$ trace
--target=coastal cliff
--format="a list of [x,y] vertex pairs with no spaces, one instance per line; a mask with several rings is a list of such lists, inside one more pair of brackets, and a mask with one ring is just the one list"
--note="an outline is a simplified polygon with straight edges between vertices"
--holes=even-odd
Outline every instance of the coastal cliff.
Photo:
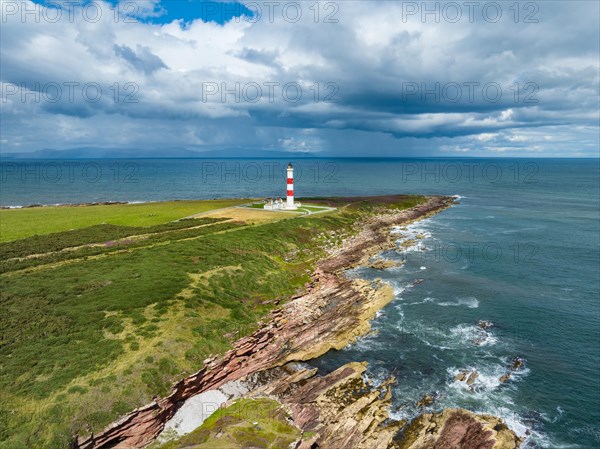
[[[369,320],[394,297],[390,286],[358,280],[349,280],[342,274],[346,269],[366,263],[377,252],[394,247],[395,241],[389,231],[394,226],[403,225],[436,213],[450,206],[454,201],[447,197],[429,197],[426,202],[407,210],[379,213],[366,219],[357,235],[346,240],[319,263],[305,292],[294,297],[284,306],[273,311],[265,324],[250,336],[238,340],[232,349],[218,359],[206,360],[204,368],[174,385],[172,393],[132,412],[96,435],[75,438],[71,446],[77,449],[122,448],[140,448],[152,442],[185,401],[193,396],[292,362],[310,360],[332,349],[340,349],[370,330]],[[293,373],[294,379],[284,376],[256,387],[245,395],[274,397],[290,409],[293,421],[303,432],[313,432],[313,436],[298,443],[298,448],[380,448],[393,447],[395,435],[406,423],[388,420],[387,411],[391,395],[389,387],[393,380],[373,389],[361,379],[366,365],[357,363],[345,366],[326,376],[316,376],[314,372],[305,370]],[[492,445],[494,449],[511,447]]]

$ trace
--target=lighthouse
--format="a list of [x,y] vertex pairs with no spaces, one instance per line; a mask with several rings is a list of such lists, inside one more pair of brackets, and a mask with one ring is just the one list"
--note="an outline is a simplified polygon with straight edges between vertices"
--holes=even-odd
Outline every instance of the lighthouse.
[[294,175],[294,169],[290,161],[287,167],[287,198],[285,202],[280,198],[272,198],[265,201],[263,208],[269,210],[290,210],[297,211],[301,206],[301,202],[295,202],[294,193],[294,187],[293,183]]
[[295,209],[294,200],[294,195],[293,176],[294,170],[292,165],[290,161],[287,167],[287,198],[286,209]]

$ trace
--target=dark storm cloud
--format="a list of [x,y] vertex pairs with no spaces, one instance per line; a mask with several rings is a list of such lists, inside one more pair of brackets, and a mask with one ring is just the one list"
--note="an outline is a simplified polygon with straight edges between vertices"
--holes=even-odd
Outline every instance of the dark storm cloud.
[[273,64],[273,61],[279,56],[278,52],[274,51],[263,51],[249,48],[245,48],[238,52],[234,52],[235,55],[241,59],[257,64],[261,64],[269,66]]
[[133,50],[126,45],[116,45],[115,43],[114,48],[116,55],[121,57],[131,65],[131,66],[147,75],[149,75],[162,68],[167,68],[167,67],[162,60],[151,52],[150,48],[137,45],[137,52]]

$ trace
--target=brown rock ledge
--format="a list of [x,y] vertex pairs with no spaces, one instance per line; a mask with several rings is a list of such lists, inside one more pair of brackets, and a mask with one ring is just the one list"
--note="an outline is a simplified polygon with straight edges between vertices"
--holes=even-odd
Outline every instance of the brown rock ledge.
[[498,418],[490,415],[477,415],[463,409],[447,409],[439,413],[421,415],[412,422],[404,432],[404,439],[397,445],[398,449],[517,449],[522,441]]
[[[370,330],[369,322],[377,311],[388,303],[394,296],[389,285],[375,289],[367,281],[348,280],[341,274],[343,270],[362,264],[379,251],[394,248],[396,239],[388,232],[392,226],[404,224],[432,215],[452,205],[453,198],[434,196],[422,204],[407,210],[370,217],[362,226],[361,232],[346,241],[327,258],[320,262],[305,293],[294,298],[281,308],[273,311],[267,324],[249,336],[238,340],[232,349],[217,360],[211,362],[199,371],[174,385],[171,394],[135,410],[109,426],[99,434],[85,437],[75,437],[71,449],[141,448],[150,443],[156,437],[186,399],[205,391],[217,388],[230,381],[293,361],[309,360],[319,356],[331,349],[340,349]],[[342,449],[344,445],[335,445],[336,449]],[[344,435],[331,435],[338,438]]]

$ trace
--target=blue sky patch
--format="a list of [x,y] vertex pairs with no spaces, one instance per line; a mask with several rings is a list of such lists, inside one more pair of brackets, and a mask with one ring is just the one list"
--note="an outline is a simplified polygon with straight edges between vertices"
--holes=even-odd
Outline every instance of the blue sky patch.
[[[205,22],[211,22],[222,24],[243,16],[253,17],[252,11],[242,4],[234,1],[186,0],[174,0],[156,1],[153,10],[149,9],[146,4],[132,0],[107,0],[113,9],[118,8],[118,14],[123,18],[148,23],[161,24],[170,23],[176,20],[182,20],[186,25],[200,18]],[[34,0],[34,3],[40,4],[50,8],[57,8],[61,2],[54,0]],[[85,0],[76,3],[82,6],[88,5],[94,1]],[[76,2],[68,2],[67,8],[73,8]]]

